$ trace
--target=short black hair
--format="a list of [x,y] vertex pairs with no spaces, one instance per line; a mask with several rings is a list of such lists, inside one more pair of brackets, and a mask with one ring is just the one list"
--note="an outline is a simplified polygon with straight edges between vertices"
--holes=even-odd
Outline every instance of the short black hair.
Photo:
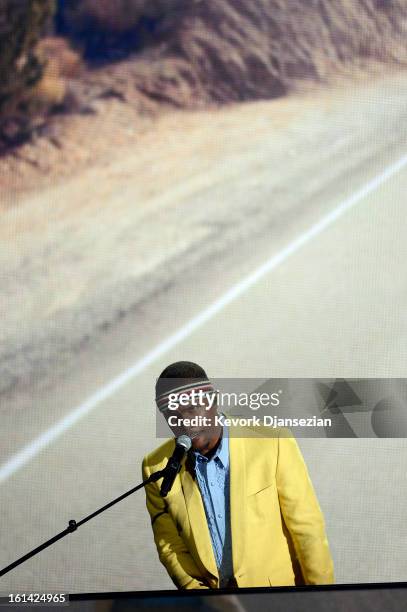
[[[179,361],[171,364],[164,369],[157,380],[155,388],[156,397],[171,390],[171,389],[182,385],[192,380],[208,380],[208,376],[202,367],[193,362],[185,361]],[[177,382],[172,383],[171,379],[177,379]]]

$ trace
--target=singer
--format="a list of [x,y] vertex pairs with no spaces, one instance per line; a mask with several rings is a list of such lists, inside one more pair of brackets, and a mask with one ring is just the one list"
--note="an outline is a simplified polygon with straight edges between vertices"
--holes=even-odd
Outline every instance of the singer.
[[[283,427],[272,437],[242,437],[242,430],[222,423],[218,416],[218,405],[204,400],[200,404],[181,402],[176,412],[185,419],[184,426],[170,427],[176,437],[186,433],[193,442],[188,452],[171,439],[143,459],[142,468],[143,480],[175,460],[176,469],[163,486],[159,481],[146,486],[146,501],[159,558],[178,589],[207,589],[315,584],[329,584],[334,582],[333,564],[325,531],[324,519],[301,452],[291,432]],[[167,420],[175,412],[168,409],[168,394],[202,391],[209,392],[214,389],[204,370],[197,364],[181,361],[170,365],[162,372],[156,383],[156,404]],[[197,419],[196,425],[185,424],[200,413],[210,419],[204,427]],[[186,461],[175,459],[185,453]]]

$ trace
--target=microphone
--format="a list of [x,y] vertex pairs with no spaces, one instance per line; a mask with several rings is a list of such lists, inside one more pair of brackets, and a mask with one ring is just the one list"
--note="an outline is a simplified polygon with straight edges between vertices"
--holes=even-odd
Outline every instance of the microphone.
[[160,494],[163,498],[168,494],[172,487],[175,479],[181,467],[181,462],[186,452],[191,448],[192,443],[190,437],[186,435],[181,435],[176,440],[176,445],[173,454],[169,459],[164,471],[164,475],[160,490]]

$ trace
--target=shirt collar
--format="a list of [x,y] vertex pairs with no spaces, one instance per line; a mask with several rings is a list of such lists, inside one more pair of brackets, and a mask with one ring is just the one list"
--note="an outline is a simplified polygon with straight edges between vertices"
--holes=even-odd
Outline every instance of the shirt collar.
[[[225,469],[227,468],[229,463],[229,436],[228,427],[225,425],[223,425],[222,437],[219,445],[216,452],[210,460],[215,460],[217,457]],[[208,461],[208,459],[198,451],[193,451],[196,458],[200,458]]]

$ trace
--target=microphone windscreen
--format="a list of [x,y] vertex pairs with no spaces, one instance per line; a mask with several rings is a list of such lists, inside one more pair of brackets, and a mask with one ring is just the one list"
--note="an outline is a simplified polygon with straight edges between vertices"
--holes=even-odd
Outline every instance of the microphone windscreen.
[[186,451],[187,451],[191,448],[192,444],[191,438],[185,434],[180,436],[176,439],[176,444],[184,447]]

